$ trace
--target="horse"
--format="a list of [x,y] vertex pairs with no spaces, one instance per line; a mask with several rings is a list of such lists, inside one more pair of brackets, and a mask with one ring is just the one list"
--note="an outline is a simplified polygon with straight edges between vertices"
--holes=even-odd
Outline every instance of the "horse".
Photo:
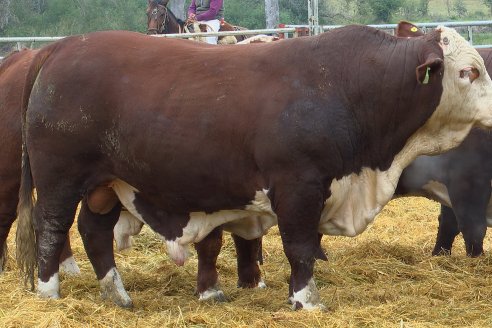
[[[172,11],[167,6],[168,0],[148,0],[148,5],[146,11],[148,20],[147,23],[147,34],[152,35],[159,34],[186,33],[192,31],[196,31],[193,22],[186,21],[186,22],[176,17]],[[247,39],[247,35],[235,35],[236,42],[232,41],[230,37],[224,36],[219,37],[218,44],[227,44],[239,42]],[[223,20],[221,22],[219,31],[230,31],[247,30],[247,28],[235,26]],[[204,24],[199,24],[200,32],[207,32],[207,26]]]

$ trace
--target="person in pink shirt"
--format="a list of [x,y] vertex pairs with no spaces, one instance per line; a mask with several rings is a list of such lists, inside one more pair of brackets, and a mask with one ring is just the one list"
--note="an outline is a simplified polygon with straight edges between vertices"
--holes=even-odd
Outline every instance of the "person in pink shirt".
[[[217,32],[220,28],[220,23],[224,16],[224,9],[223,0],[192,0],[192,1],[188,9],[188,20],[195,20],[202,24],[207,24],[207,30]],[[206,37],[206,42],[212,44],[217,44],[217,36]]]

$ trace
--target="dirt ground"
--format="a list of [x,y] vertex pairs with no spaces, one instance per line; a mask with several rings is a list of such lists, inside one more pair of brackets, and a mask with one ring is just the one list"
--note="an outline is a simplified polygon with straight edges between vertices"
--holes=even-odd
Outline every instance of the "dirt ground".
[[355,238],[325,236],[322,242],[330,261],[316,263],[315,278],[327,311],[323,312],[292,311],[287,303],[289,265],[283,253],[278,230],[274,228],[264,239],[264,264],[261,270],[268,288],[261,290],[245,290],[236,288],[236,263],[234,247],[228,234],[218,261],[221,286],[230,301],[223,303],[199,302],[194,294],[197,260],[195,255],[184,267],[176,267],[167,257],[164,246],[148,228],[136,238],[134,249],[115,254],[116,260],[126,288],[134,302],[134,310],[123,310],[101,299],[95,275],[86,256],[77,230],[72,231],[74,253],[82,272],[80,277],[62,277],[60,300],[41,300],[22,285],[15,267],[13,233],[9,241],[10,254],[7,271],[0,276],[0,327],[208,327],[212,326],[229,327],[486,327],[492,327],[492,258],[490,254],[491,238],[488,234],[484,245],[487,255],[477,259],[466,258],[462,238],[457,239],[453,254],[447,257],[432,257],[431,253],[437,230],[438,204],[421,198],[406,198],[391,201],[367,231]]

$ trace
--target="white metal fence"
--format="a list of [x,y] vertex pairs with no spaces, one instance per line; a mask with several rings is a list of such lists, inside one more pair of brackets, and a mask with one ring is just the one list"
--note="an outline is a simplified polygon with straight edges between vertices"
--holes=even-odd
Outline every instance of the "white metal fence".
[[[170,34],[154,35],[155,37],[176,38],[188,38],[210,36],[243,35],[272,34],[282,34],[286,37],[297,37],[300,30],[311,27],[308,25],[285,25],[285,27],[273,29],[266,29],[235,31],[221,32],[202,32],[196,33]],[[429,28],[434,28],[440,25],[456,28],[466,28],[466,34],[468,41],[472,44],[474,44],[474,35],[473,28],[484,27],[492,27],[492,21],[467,21],[465,22],[441,22],[419,23],[415,23],[415,25],[423,29],[424,31]],[[35,42],[52,42],[63,38],[66,36],[58,36],[54,37],[0,37],[0,43],[16,43],[19,49],[23,43],[31,43],[31,48]],[[396,28],[397,24],[381,24],[377,25],[368,25],[383,30],[390,30],[390,34]],[[319,30],[326,31],[343,26],[344,25],[324,25],[319,26]],[[487,44],[483,45],[475,45],[475,47],[480,48],[492,47],[492,44]]]
[[[430,28],[435,28],[441,25],[454,28],[466,28],[467,33],[467,40],[472,44],[474,44],[473,39],[473,27],[488,27],[492,28],[492,20],[487,21],[475,21],[453,22],[440,22],[418,23],[412,23],[422,29],[424,32]],[[376,28],[384,30],[390,30],[391,34],[397,26],[397,24],[379,24],[377,25],[368,25]],[[319,27],[323,31],[327,31],[336,28],[344,26],[342,25],[323,25]],[[285,27],[298,28],[309,28],[309,25],[285,25]],[[486,44],[482,45],[475,45],[475,47],[480,48],[492,48],[492,44]]]

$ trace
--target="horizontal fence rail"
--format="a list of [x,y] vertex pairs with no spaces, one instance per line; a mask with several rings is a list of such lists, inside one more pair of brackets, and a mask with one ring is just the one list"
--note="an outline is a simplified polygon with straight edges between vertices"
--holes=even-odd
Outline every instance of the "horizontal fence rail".
[[167,34],[151,35],[155,37],[176,38],[191,38],[195,37],[218,36],[224,36],[247,35],[269,34],[278,33],[292,33],[296,32],[296,28],[292,27],[287,28],[267,29],[248,30],[220,32],[203,32],[191,33],[171,34]]
[[[278,33],[295,33],[297,28],[291,27],[285,27],[287,28],[267,29],[247,30],[235,31],[213,32],[184,33],[178,34],[167,34],[149,35],[154,37],[175,38],[191,38],[195,37],[218,36],[224,36],[247,35],[269,34]],[[57,36],[55,37],[0,37],[0,42],[51,42],[59,40],[64,38],[67,36]]]
[[[492,26],[492,20],[487,21],[475,21],[453,22],[439,22],[417,23],[411,23],[419,27],[434,28],[443,25],[449,27],[457,27],[480,26]],[[369,26],[374,27],[380,29],[392,29],[396,28],[398,24],[370,24]],[[324,31],[345,26],[346,25],[323,25],[321,26]],[[290,25],[286,24],[285,27],[291,27],[298,28],[302,27],[306,28],[310,25]]]
[[[309,28],[309,25],[282,25],[282,28],[234,31],[220,32],[204,32],[192,33],[170,34],[152,35],[153,37],[176,38],[187,38],[215,36],[255,35],[260,34],[284,34],[287,36],[291,33],[295,38],[299,29],[304,28]],[[440,22],[418,23],[413,23],[417,26],[423,29],[432,28],[442,25],[455,28],[458,27],[467,27],[468,41],[473,45],[473,36],[472,27],[484,27],[488,26],[492,27],[492,20],[487,21],[476,21],[454,22]],[[28,42],[53,42],[65,38],[65,36],[56,36],[54,37],[0,37],[0,43],[13,42],[21,43]],[[393,31],[397,26],[397,24],[376,24],[367,26],[369,26],[380,29]],[[326,31],[344,26],[345,25],[323,25],[319,27],[322,31]],[[478,48],[483,48],[492,47],[492,45],[474,45]]]
[[[411,23],[423,29],[424,31],[428,28],[435,28],[442,25],[448,27],[456,28],[467,27],[468,40],[473,46],[473,34],[472,27],[492,27],[492,19],[487,21],[474,21],[452,22],[439,22],[417,23]],[[384,30],[394,30],[398,24],[372,24],[368,26]],[[320,27],[322,31],[326,31],[344,26],[345,25],[322,25]],[[302,28],[309,28],[309,25],[287,25],[286,23],[285,27]],[[492,48],[492,45],[475,45],[476,48]]]

